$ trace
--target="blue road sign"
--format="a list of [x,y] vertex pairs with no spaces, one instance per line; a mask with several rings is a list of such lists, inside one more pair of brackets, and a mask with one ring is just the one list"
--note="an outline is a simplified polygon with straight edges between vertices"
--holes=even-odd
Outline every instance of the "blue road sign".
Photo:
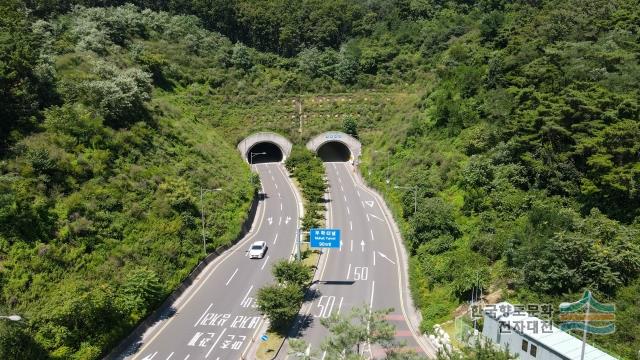
[[260,339],[262,340],[260,341],[264,341],[263,342],[268,340],[268,336],[266,335],[262,335]]
[[310,229],[310,241],[311,247],[318,248],[340,248],[340,229]]

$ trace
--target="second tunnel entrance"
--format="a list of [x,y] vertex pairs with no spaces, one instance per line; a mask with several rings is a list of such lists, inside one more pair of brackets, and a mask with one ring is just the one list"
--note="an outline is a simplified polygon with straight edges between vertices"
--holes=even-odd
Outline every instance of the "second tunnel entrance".
[[346,162],[350,160],[352,156],[349,148],[343,143],[339,141],[330,141],[323,144],[318,148],[317,153],[320,158],[325,162]]

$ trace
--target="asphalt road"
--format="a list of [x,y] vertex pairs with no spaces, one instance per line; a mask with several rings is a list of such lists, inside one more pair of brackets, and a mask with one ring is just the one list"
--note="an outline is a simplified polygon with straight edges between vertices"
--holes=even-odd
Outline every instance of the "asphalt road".
[[[303,305],[302,314],[310,315],[313,320],[309,326],[301,330],[301,337],[319,351],[319,357],[325,360],[326,354],[318,349],[328,331],[320,324],[319,319],[328,317],[332,312],[345,313],[355,306],[367,306],[374,310],[386,308],[394,308],[387,318],[396,328],[396,340],[419,353],[433,355],[432,349],[424,338],[418,339],[407,320],[411,313],[407,309],[409,305],[407,301],[405,264],[401,260],[399,237],[392,236],[393,230],[379,200],[363,185],[357,180],[352,164],[343,162],[324,163],[330,188],[330,199],[328,211],[328,227],[342,229],[342,248],[325,251],[320,262],[318,282],[312,287],[320,292],[319,297]],[[385,354],[383,350],[370,346],[366,346],[363,353],[370,358],[382,358]],[[289,358],[286,350],[280,353],[278,358]]]
[[[259,336],[265,322],[256,309],[255,296],[258,289],[273,280],[270,269],[272,264],[280,259],[290,257],[294,248],[296,230],[300,212],[298,199],[282,163],[263,163],[254,166],[260,176],[265,197],[260,203],[253,228],[250,234],[208,266],[190,288],[173,306],[177,311],[173,316],[157,324],[144,335],[142,344],[135,354],[121,356],[125,359],[140,360],[186,360],[190,359],[235,360],[243,357],[252,358],[254,354],[249,354],[253,339]],[[263,240],[267,242],[268,250],[263,259],[249,259],[246,252],[252,241]]]

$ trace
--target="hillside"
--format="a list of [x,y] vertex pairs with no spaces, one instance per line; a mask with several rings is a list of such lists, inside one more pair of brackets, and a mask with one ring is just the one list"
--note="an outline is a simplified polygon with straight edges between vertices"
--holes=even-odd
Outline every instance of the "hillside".
[[[249,171],[233,147],[240,139],[256,130],[274,130],[300,144],[319,131],[342,128],[345,119],[355,120],[364,149],[363,176],[384,194],[400,223],[411,258],[410,276],[413,296],[424,317],[423,330],[450,319],[478,288],[518,303],[550,303],[555,309],[560,302],[577,300],[584,289],[591,289],[599,301],[617,304],[616,334],[589,338],[621,358],[632,359],[640,350],[640,90],[640,4],[634,0],[598,1],[329,1],[328,2],[172,1],[107,2],[108,8],[72,7],[68,1],[27,2],[5,1],[0,4],[0,188],[0,276],[2,313],[18,313],[26,317],[26,327],[0,322],[0,358],[95,359],[120,339],[182,280],[202,256],[198,198],[200,187],[225,189],[206,199],[209,250],[234,239],[253,194]],[[393,188],[393,184],[418,187],[418,212],[413,212],[413,193]],[[295,103],[303,102],[302,133]],[[86,1],[82,5],[101,6],[106,2]]]

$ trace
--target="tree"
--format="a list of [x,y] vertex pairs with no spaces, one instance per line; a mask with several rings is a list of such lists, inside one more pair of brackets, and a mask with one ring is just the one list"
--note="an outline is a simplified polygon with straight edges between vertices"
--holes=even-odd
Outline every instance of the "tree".
[[313,276],[312,268],[298,261],[290,261],[283,259],[274,264],[272,268],[272,272],[277,281],[282,284],[292,284],[300,287],[304,287],[309,284]]
[[496,348],[490,343],[484,343],[480,341],[477,341],[474,346],[465,347],[459,351],[455,351],[450,353],[446,351],[439,351],[437,355],[437,360],[513,360],[519,357],[509,353],[507,349],[500,349]]
[[0,358],[4,360],[13,360],[32,359],[36,360],[43,359],[47,359],[46,353],[38,343],[36,343],[27,330],[28,330],[27,325],[21,322],[16,323],[6,320],[0,320]]
[[343,131],[344,132],[356,138],[358,138],[358,126],[357,122],[355,118],[351,116],[347,116],[344,120],[342,125]]
[[6,147],[34,129],[37,124],[38,113],[41,107],[51,102],[53,98],[53,85],[42,72],[42,60],[40,56],[40,49],[42,45],[37,37],[31,32],[31,20],[28,16],[28,11],[20,1],[10,0],[0,2],[0,120],[0,154],[4,151]]
[[342,316],[334,313],[328,318],[321,319],[321,324],[329,330],[330,334],[325,340],[322,347],[330,358],[341,359],[361,359],[360,355],[361,351],[366,344],[373,344],[388,348],[392,345],[395,333],[395,327],[384,319],[387,314],[391,313],[392,309],[384,309],[372,311],[368,306],[364,305],[359,307],[354,307],[348,315]]
[[241,69],[246,71],[251,69],[253,66],[253,60],[249,51],[248,48],[241,43],[237,43],[233,46],[231,60],[231,64],[237,68]]
[[453,209],[440,198],[434,197],[422,200],[418,205],[418,212],[411,217],[410,221],[411,227],[408,239],[409,243],[414,252],[421,245],[442,237],[446,238],[448,236],[455,238],[460,237],[460,232],[453,216]]
[[277,284],[272,284],[259,289],[257,295],[257,304],[259,311],[269,319],[271,328],[277,331],[285,332],[298,313],[304,297],[304,293],[301,287],[294,284],[281,285]]

